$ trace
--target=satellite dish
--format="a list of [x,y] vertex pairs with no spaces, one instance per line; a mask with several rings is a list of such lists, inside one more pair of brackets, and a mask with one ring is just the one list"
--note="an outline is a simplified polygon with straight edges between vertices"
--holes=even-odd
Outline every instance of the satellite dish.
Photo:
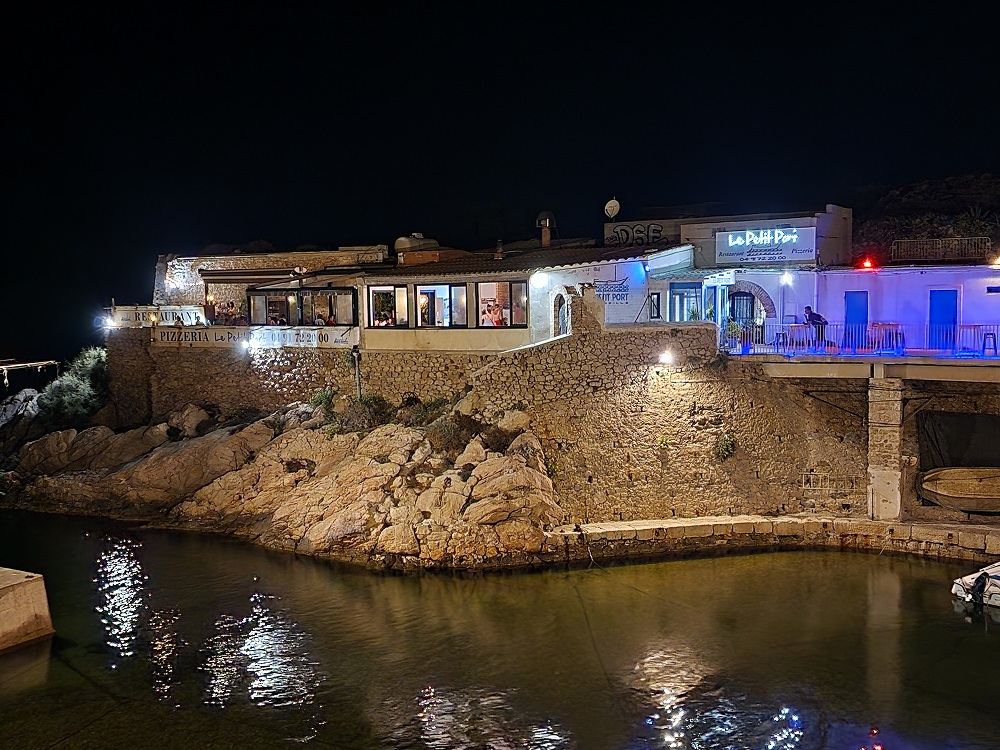
[[613,198],[607,202],[604,208],[605,213],[608,218],[613,220],[620,210],[620,203],[614,198]]

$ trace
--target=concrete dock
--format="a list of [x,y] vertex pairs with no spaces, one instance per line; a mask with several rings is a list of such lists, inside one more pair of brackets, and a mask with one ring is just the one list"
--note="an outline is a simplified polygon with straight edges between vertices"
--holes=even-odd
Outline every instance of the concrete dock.
[[0,652],[38,640],[54,633],[49,610],[43,577],[37,574],[0,567]]

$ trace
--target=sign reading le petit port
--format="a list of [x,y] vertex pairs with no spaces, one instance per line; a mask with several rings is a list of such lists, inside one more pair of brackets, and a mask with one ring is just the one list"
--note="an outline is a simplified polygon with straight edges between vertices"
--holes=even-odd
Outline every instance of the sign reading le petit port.
[[776,228],[772,227],[731,232],[718,231],[716,235],[716,263],[721,264],[772,263],[808,261],[816,261],[816,227],[792,227]]

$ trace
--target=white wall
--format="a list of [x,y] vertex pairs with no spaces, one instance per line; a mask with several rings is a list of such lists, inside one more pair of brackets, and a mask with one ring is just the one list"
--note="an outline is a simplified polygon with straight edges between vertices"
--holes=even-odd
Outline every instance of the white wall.
[[926,324],[928,320],[930,289],[958,289],[959,324],[979,324],[1000,323],[1000,294],[987,294],[987,286],[1000,287],[1000,269],[984,266],[964,266],[943,268],[894,268],[871,271],[860,270],[828,271],[820,275],[818,309],[830,322],[842,322],[844,318],[844,291],[869,291],[869,320],[873,322],[892,322],[906,324]]

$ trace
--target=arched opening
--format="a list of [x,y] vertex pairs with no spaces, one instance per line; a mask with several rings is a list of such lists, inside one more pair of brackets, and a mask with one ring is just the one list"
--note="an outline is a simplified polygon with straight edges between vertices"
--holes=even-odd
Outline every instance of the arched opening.
[[552,329],[555,336],[564,335],[568,333],[568,311],[565,294],[559,293],[554,297],[553,304],[553,324]]

